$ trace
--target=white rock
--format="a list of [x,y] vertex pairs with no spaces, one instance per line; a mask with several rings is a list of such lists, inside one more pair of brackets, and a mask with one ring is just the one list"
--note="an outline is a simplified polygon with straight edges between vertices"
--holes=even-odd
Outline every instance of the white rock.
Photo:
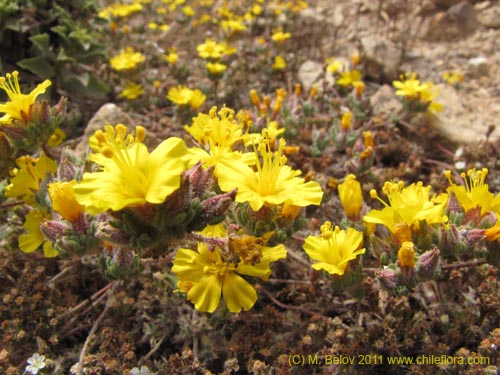
[[395,94],[394,90],[391,86],[387,85],[383,85],[370,97],[370,102],[372,109],[374,115],[381,116],[385,115],[390,116],[397,113],[401,111],[403,106],[401,102]]
[[477,56],[479,57],[472,58],[467,61],[468,64],[470,68],[472,75],[476,77],[485,76],[489,75],[489,69],[488,60],[486,57],[482,56]]
[[299,68],[298,72],[298,76],[299,80],[303,87],[305,91],[309,91],[313,85],[319,83],[320,79],[323,75],[324,71],[324,67],[322,63],[316,61],[308,60],[303,63]]
[[394,43],[380,36],[374,35],[361,38],[361,44],[363,52],[363,59],[365,66],[365,74],[375,80],[386,80],[391,81],[397,79],[399,74],[398,70],[402,60],[401,51]]

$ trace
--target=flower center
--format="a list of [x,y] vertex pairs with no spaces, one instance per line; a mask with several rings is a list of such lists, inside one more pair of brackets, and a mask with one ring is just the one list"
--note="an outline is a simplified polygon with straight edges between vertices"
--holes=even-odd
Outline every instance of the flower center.
[[256,162],[258,181],[257,191],[261,196],[271,195],[276,193],[276,183],[282,167],[286,162],[286,157],[282,153],[286,143],[283,139],[279,139],[279,150],[273,153],[270,148],[268,134],[266,129],[263,129],[262,138],[259,143],[258,150],[262,157],[262,163],[257,157],[257,164]]

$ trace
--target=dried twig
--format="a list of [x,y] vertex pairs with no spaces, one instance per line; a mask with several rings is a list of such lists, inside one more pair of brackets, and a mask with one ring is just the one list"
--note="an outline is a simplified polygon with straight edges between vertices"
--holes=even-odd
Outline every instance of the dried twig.
[[475,260],[468,262],[463,262],[448,264],[440,266],[441,270],[453,270],[457,269],[464,268],[472,267],[480,265],[487,264],[487,261],[484,259],[477,259],[479,260]]
[[76,375],[81,375],[82,371],[82,367],[85,356],[90,344],[91,340],[95,334],[109,308],[109,304],[106,304],[103,311],[101,313],[97,319],[94,323],[87,337],[80,353],[79,360],[76,370]]
[[262,287],[258,289],[263,292],[273,303],[280,307],[284,309],[290,310],[294,310],[299,311],[309,316],[320,315],[320,313],[298,306],[288,305],[283,303],[279,301],[268,291]]
[[74,313],[79,310],[85,306],[90,302],[92,302],[92,306],[98,303],[106,294],[105,293],[115,284],[115,280],[111,282],[101,289],[94,294],[88,299],[83,301],[69,310],[63,313],[57,317],[58,320],[62,320],[65,317]]

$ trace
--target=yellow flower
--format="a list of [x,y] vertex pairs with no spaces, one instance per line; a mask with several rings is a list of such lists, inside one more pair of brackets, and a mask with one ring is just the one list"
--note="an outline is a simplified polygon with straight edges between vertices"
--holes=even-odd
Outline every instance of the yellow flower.
[[287,32],[288,33],[284,33],[280,27],[278,30],[274,30],[272,35],[271,37],[274,42],[278,42],[276,43],[282,42],[290,38],[291,37],[291,33]]
[[206,65],[206,67],[209,72],[210,73],[214,75],[218,75],[224,72],[227,68],[226,64],[218,63],[207,62]]
[[343,66],[342,62],[332,57],[331,57],[326,60],[326,61],[328,65],[327,65],[326,69],[328,72],[335,73],[339,72],[342,68]]
[[243,126],[234,120],[234,110],[224,107],[217,113],[217,107],[215,106],[210,109],[209,114],[200,114],[194,118],[191,126],[184,126],[185,130],[205,149],[197,148],[192,148],[188,150],[189,162],[194,165],[197,161],[201,160],[204,166],[216,166],[215,173],[217,176],[218,164],[221,160],[231,160],[243,158],[243,162],[247,163],[254,159],[253,154],[244,154],[232,150],[236,145],[245,140],[246,136],[243,132]]
[[341,76],[336,82],[338,85],[346,87],[355,85],[357,82],[361,81],[362,76],[360,71],[356,70],[353,70],[341,73]]
[[434,86],[430,82],[422,83],[417,79],[415,73],[407,73],[401,76],[400,81],[393,81],[393,85],[396,89],[396,95],[401,96],[410,101],[415,101],[423,106],[425,111],[427,109],[438,112],[442,111],[442,105],[439,103],[433,102],[438,93]]
[[141,52],[136,52],[132,47],[128,47],[119,54],[114,57],[110,60],[110,64],[113,69],[117,71],[121,71],[132,70],[134,69],[145,60],[144,56]]
[[197,50],[200,57],[204,59],[218,59],[223,55],[224,51],[224,47],[220,44],[218,44],[215,40],[211,38],[207,38],[204,43],[197,46]]
[[109,210],[117,211],[130,206],[140,206],[146,203],[160,204],[180,186],[180,175],[185,168],[182,158],[187,154],[187,149],[184,143],[180,138],[173,137],[163,141],[151,154],[142,142],[146,132],[142,126],[136,126],[136,137],[127,134],[127,128],[120,124],[114,128],[110,125],[106,125],[104,132],[99,130],[90,138],[89,143],[92,149],[97,152],[89,155],[90,160],[101,166],[100,171],[84,174],[81,182],[74,186],[76,199],[90,213],[95,214]]
[[419,96],[422,91],[426,89],[426,86],[420,83],[420,82],[416,77],[416,73],[406,73],[405,75],[401,75],[400,81],[393,81],[393,85],[396,89],[396,95],[405,97],[409,99],[415,98]]
[[77,183],[75,179],[68,182],[56,182],[48,184],[48,191],[52,204],[52,208],[65,219],[71,222],[78,220],[80,216],[84,211],[84,207],[77,202],[73,188]]
[[192,91],[192,93],[191,98],[189,102],[190,107],[194,110],[195,110],[201,107],[204,103],[206,99],[206,95],[200,90],[196,89]]
[[161,55],[162,58],[168,62],[173,65],[175,65],[178,60],[179,56],[175,47],[169,49],[169,53],[165,55]]
[[320,261],[312,265],[315,270],[319,270],[323,269],[331,274],[343,275],[349,262],[354,259],[359,255],[365,253],[365,249],[360,247],[362,247],[363,233],[349,227],[346,231],[341,229],[337,226],[332,231],[332,224],[328,221],[321,226],[321,236],[308,236],[305,240],[303,247],[306,253],[314,260]]
[[196,14],[192,7],[188,5],[182,8],[182,11],[186,16],[191,17]]
[[126,17],[134,13],[142,10],[142,5],[137,3],[131,4],[120,4],[116,3],[109,6],[100,11],[97,15],[101,18],[110,18],[110,16],[117,17]]
[[231,37],[234,34],[239,31],[243,31],[247,30],[247,28],[244,24],[243,22],[243,18],[238,18],[240,19],[235,19],[223,20],[221,23],[221,29],[226,32],[228,32]]
[[32,91],[28,94],[22,94],[20,88],[18,78],[19,73],[15,71],[11,74],[7,72],[6,77],[0,77],[0,89],[6,93],[9,99],[7,102],[0,104],[0,114],[5,114],[0,119],[0,124],[11,124],[13,120],[25,122],[29,119],[32,105],[36,102],[36,98],[41,94],[45,93],[45,91],[51,84],[51,80],[46,80],[40,84]]
[[268,133],[264,128],[258,147],[258,152],[262,158],[261,162],[256,149],[255,152],[257,161],[255,170],[241,161],[235,160],[230,162],[223,160],[218,165],[218,178],[220,188],[225,192],[238,188],[236,202],[248,202],[253,211],[257,211],[265,204],[276,205],[288,203],[303,207],[311,204],[319,205],[323,196],[323,192],[317,182],[313,181],[305,182],[304,178],[297,177],[302,172],[293,170],[285,164],[287,159],[282,153],[285,146],[285,141],[280,139],[278,151],[273,153],[270,149]]
[[[179,279],[178,286],[179,290],[187,293],[187,298],[194,304],[196,309],[203,312],[214,312],[219,305],[221,294],[229,311],[236,313],[242,310],[249,311],[257,301],[257,294],[254,288],[244,279],[239,275],[247,275],[267,280],[271,273],[269,266],[271,262],[286,257],[286,248],[282,245],[271,247],[262,246],[260,260],[254,264],[248,263],[240,258],[237,264],[224,260],[220,249],[216,247],[211,252],[204,243],[198,243],[197,251],[181,248],[177,251],[172,269]],[[234,246],[239,246],[239,243],[234,243]]]
[[193,110],[195,110],[202,106],[206,99],[206,96],[198,89],[192,90],[185,86],[181,85],[182,86],[177,86],[170,89],[167,95],[167,99],[180,106],[190,105]]
[[134,82],[129,82],[120,94],[119,97],[125,98],[129,100],[133,100],[145,93],[144,89],[143,88],[140,84],[132,83]]
[[53,248],[51,241],[47,241],[40,230],[40,225],[44,217],[39,210],[32,210],[25,216],[25,222],[23,226],[27,233],[20,235],[18,239],[20,250],[26,253],[31,253],[37,250],[42,244],[45,257],[50,258],[58,256],[58,251]]
[[452,85],[458,84],[462,82],[463,82],[464,78],[463,74],[459,72],[455,71],[451,72],[447,71],[442,73],[442,77],[446,82],[447,84]]
[[380,224],[386,226],[394,235],[398,227],[403,224],[415,230],[419,228],[420,221],[425,221],[429,224],[441,223],[447,221],[447,217],[444,213],[448,199],[448,194],[430,195],[431,186],[423,186],[422,182],[415,183],[405,187],[403,181],[397,183],[389,182],[385,182],[382,190],[389,200],[389,205],[379,197],[374,189],[370,191],[371,197],[379,200],[386,207],[381,210],[372,210],[363,217],[363,221],[367,223]]
[[429,82],[425,84],[426,88],[420,93],[420,102],[425,105],[428,105],[428,109],[435,112],[441,112],[443,109],[443,105],[440,103],[434,101],[438,94],[438,90],[434,87],[432,83]]
[[17,168],[12,171],[13,176],[11,179],[9,184],[6,189],[6,197],[10,198],[17,197],[22,199],[27,204],[33,206],[37,205],[34,194],[39,190],[41,182],[46,179],[47,175],[53,175],[56,171],[58,163],[43,154],[37,158],[33,158],[27,155],[20,157],[16,160]]
[[495,241],[500,239],[500,218],[498,213],[495,215],[497,216],[497,220],[495,223],[495,225],[487,229],[485,229],[484,234],[487,240],[490,241]]
[[399,267],[403,268],[404,267],[408,267],[412,268],[416,265],[414,257],[415,253],[414,246],[413,242],[408,241],[404,241],[406,242],[403,242],[398,252],[398,263]]
[[351,126],[352,116],[352,112],[348,111],[342,115],[341,122],[341,128],[345,131],[347,131]]
[[234,110],[224,107],[217,113],[217,107],[213,105],[208,115],[201,113],[194,118],[191,126],[184,126],[184,128],[196,141],[202,145],[217,146],[231,148],[238,142],[244,139],[242,126],[234,119]]
[[362,207],[363,203],[363,199],[361,185],[356,179],[356,176],[353,174],[349,174],[345,179],[343,183],[338,185],[339,197],[345,212],[348,218],[354,221],[359,220]]
[[481,216],[489,212],[500,212],[500,195],[495,196],[494,194],[489,191],[489,186],[485,183],[485,179],[488,173],[487,167],[480,170],[471,169],[466,172],[468,173],[460,173],[465,186],[455,184],[451,178],[451,171],[445,171],[445,174],[450,184],[447,190],[449,194],[453,193],[464,210],[466,212],[477,207],[481,207]]
[[66,135],[62,129],[58,128],[56,128],[53,133],[49,138],[46,144],[50,147],[55,147],[59,145],[66,139]]
[[279,56],[276,56],[272,65],[272,68],[275,70],[282,70],[286,68],[287,64],[286,65],[286,61],[281,55],[277,55]]

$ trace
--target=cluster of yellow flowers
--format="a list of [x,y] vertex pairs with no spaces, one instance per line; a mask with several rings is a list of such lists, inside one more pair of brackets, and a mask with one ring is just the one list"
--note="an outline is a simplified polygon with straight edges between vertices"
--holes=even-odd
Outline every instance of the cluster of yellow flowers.
[[404,103],[408,106],[410,110],[419,111],[425,111],[428,109],[432,111],[438,112],[442,111],[443,106],[439,103],[434,101],[438,94],[437,90],[431,82],[421,83],[417,78],[415,73],[407,73],[401,76],[399,81],[394,81],[393,85],[396,89],[396,95],[400,96],[404,98]]

